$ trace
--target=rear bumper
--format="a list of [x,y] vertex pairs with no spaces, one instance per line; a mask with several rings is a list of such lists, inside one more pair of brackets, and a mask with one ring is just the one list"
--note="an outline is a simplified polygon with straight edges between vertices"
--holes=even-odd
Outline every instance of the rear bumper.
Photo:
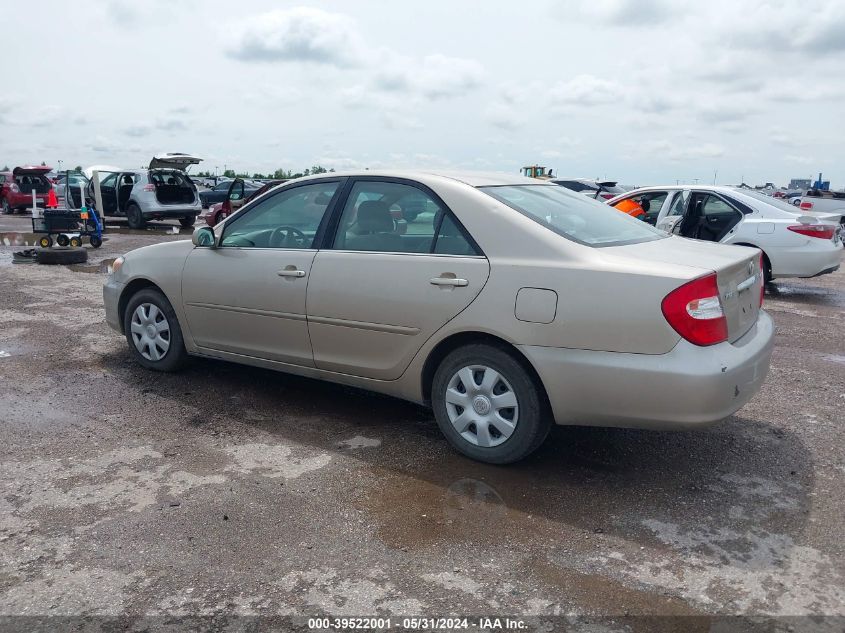
[[761,310],[757,323],[739,341],[701,348],[682,340],[668,354],[654,355],[619,353],[527,346],[519,347],[536,369],[545,386],[557,424],[664,429],[689,429],[717,422],[731,415],[749,401],[759,390],[768,372],[773,345],[774,325],[768,314]]
[[190,215],[198,216],[201,211],[199,204],[193,207],[189,206],[168,208],[159,208],[142,211],[142,216],[147,219],[172,218],[181,218]]
[[123,329],[118,310],[120,297],[125,285],[117,282],[116,282],[110,274],[103,288],[103,293],[106,321],[111,328],[119,333],[123,334]]
[[[21,193],[11,193],[5,196],[11,208],[32,208],[32,197],[31,193],[27,194]],[[36,194],[36,199],[38,207],[44,207],[46,204],[48,194]]]
[[839,268],[842,259],[843,249],[842,243],[836,244],[826,240],[822,241],[817,238],[807,238],[811,240],[819,240],[819,244],[809,244],[804,247],[778,249],[768,254],[772,265],[772,273],[774,278],[796,277],[808,278],[831,272]]

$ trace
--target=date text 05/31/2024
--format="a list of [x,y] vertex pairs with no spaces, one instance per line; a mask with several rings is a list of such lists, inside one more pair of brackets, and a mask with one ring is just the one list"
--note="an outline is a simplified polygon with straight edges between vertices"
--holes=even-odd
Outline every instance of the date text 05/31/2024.
[[476,630],[483,631],[506,630],[523,630],[527,628],[527,624],[518,618],[480,617],[473,618],[459,617],[415,617],[393,618],[371,617],[319,617],[308,619],[308,629],[318,631],[353,630],[388,630],[392,629],[411,630]]

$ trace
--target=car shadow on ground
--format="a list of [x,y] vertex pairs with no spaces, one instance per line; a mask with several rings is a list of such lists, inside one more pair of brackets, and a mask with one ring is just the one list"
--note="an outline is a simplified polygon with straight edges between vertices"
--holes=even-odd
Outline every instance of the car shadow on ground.
[[396,399],[338,385],[220,361],[197,359],[181,374],[155,374],[127,362],[123,352],[103,356],[104,366],[134,389],[149,387],[159,395],[199,409],[197,416],[182,421],[187,435],[242,430],[250,434],[260,433],[322,451],[344,454],[361,462],[369,475],[354,481],[366,489],[350,491],[350,498],[373,515],[383,541],[402,548],[444,540],[491,538],[490,523],[514,522],[508,537],[512,542],[542,536],[557,539],[564,533],[614,533],[645,544],[660,544],[659,526],[686,526],[703,534],[744,534],[769,530],[789,533],[793,540],[803,529],[814,484],[812,457],[799,436],[763,420],[735,416],[708,429],[686,432],[666,432],[584,427],[554,427],[542,449],[523,462],[503,467],[478,463],[456,454],[442,437],[429,409]]

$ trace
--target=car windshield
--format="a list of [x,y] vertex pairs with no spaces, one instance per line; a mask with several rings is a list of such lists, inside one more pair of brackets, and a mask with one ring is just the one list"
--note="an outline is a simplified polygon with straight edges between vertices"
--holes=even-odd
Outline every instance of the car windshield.
[[596,247],[611,246],[650,241],[664,238],[668,235],[643,222],[604,204],[557,186],[539,185],[512,185],[504,186],[481,187],[480,190],[558,234],[581,244]]

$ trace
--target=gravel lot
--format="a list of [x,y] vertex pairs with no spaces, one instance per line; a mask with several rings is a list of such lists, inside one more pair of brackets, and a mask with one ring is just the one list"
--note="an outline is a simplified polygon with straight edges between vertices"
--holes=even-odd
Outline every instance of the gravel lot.
[[[698,615],[685,630],[711,630],[712,617],[737,614],[769,616],[838,615],[812,622],[821,630],[840,631],[845,623],[845,427],[845,273],[777,283],[765,299],[778,327],[771,374],[761,393],[735,416],[706,431],[682,433],[558,427],[536,457],[515,466],[496,467],[470,462],[449,450],[428,410],[397,400],[263,370],[200,359],[175,376],[147,372],[130,360],[124,340],[104,324],[101,289],[108,260],[130,249],[157,241],[183,238],[164,224],[145,232],[112,231],[87,264],[71,268],[10,264],[17,232],[29,229],[29,218],[3,216],[0,227],[0,614],[13,615],[420,615],[484,614],[533,616],[531,623],[559,627],[561,615],[599,618],[604,631],[646,630],[637,615]],[[789,625],[803,631],[807,619]]]

